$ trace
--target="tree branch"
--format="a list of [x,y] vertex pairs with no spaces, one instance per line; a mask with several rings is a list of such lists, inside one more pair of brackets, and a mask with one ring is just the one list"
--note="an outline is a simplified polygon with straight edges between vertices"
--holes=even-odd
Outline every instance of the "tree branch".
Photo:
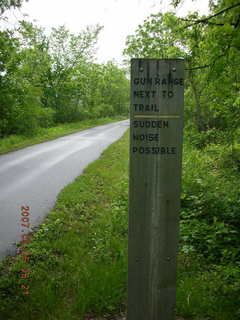
[[184,69],[188,71],[189,71],[202,69],[214,67],[217,60],[225,56],[226,56],[227,53],[230,48],[230,46],[229,44],[223,54],[221,54],[215,58],[215,60],[210,64],[202,66],[195,67],[188,69]]
[[192,68],[187,68],[184,70],[189,71],[195,70],[202,69],[203,69],[211,67],[210,63],[209,65],[200,66]]
[[234,26],[236,28],[237,28],[240,22],[240,14]]
[[[210,21],[206,21],[201,23],[205,23],[210,25],[223,26],[226,24],[222,23],[218,23]],[[180,20],[188,22],[193,22],[195,25],[196,20],[185,19],[183,18],[179,18]],[[231,25],[235,27],[237,25],[233,23]]]
[[209,23],[209,20],[216,17],[217,16],[218,16],[232,9],[240,6],[240,3],[236,3],[238,4],[233,5],[222,10],[213,15],[207,17],[202,19],[195,20],[192,24],[188,25],[185,27],[184,28],[184,29],[200,23]]

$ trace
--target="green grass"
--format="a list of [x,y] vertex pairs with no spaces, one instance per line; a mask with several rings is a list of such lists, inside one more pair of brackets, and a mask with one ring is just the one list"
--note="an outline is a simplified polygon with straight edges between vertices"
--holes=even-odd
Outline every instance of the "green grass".
[[[127,134],[123,139],[110,147],[101,158],[89,166],[82,176],[78,178],[61,192],[56,205],[34,236],[28,249],[31,253],[29,267],[31,271],[31,277],[28,281],[19,279],[19,271],[24,264],[19,257],[6,260],[1,269],[0,292],[0,318],[7,319],[80,319],[86,312],[93,312],[97,314],[120,312],[126,300],[127,254],[127,191],[128,159]],[[18,293],[21,282],[30,284],[30,293],[27,297]]]
[[[33,232],[33,237],[28,247],[30,258],[28,265],[23,263],[20,256],[6,259],[0,267],[0,319],[57,320],[83,319],[85,315],[105,315],[122,313],[126,308],[127,255],[128,170],[128,132],[122,139],[112,145],[102,154],[101,158],[90,165],[82,175],[60,193],[56,205],[40,227]],[[231,213],[235,215],[238,209],[235,202],[239,200],[237,192],[240,178],[236,168],[226,168],[223,162],[222,152],[228,153],[225,147],[212,146],[200,151],[185,145],[183,191],[181,222],[181,248],[178,266],[177,313],[185,319],[202,320],[239,320],[239,269],[233,258],[234,250],[236,243],[235,234],[226,234],[225,228],[229,231],[232,219]],[[28,266],[31,273],[30,279],[19,279],[19,273],[22,266]],[[19,293],[20,283],[29,284],[31,292],[27,297]],[[217,213],[224,222],[224,226],[211,220],[212,215],[216,217]],[[234,178],[234,187],[230,185]],[[207,231],[205,224],[209,220]]]
[[62,124],[54,127],[46,128],[40,128],[35,136],[12,135],[6,138],[0,139],[0,154],[2,154],[20,149],[29,146],[46,141],[50,140],[55,139],[62,136],[80,131],[89,128],[99,125],[102,125],[117,121],[123,120],[127,117],[120,116],[116,116],[111,118],[106,118],[86,120],[79,122]]

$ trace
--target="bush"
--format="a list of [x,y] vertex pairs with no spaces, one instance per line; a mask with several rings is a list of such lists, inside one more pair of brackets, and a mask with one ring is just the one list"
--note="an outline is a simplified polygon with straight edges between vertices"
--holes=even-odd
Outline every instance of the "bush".
[[56,111],[51,108],[39,108],[39,111],[37,116],[39,124],[40,127],[44,128],[48,128],[54,125],[54,118]]
[[213,128],[206,131],[200,132],[193,128],[187,129],[185,129],[184,139],[185,138],[187,142],[188,143],[192,145],[192,146],[199,149],[203,149],[205,147],[210,144],[221,144],[221,145],[226,142],[227,136],[226,132]]
[[233,262],[240,261],[240,241],[239,232],[240,228],[239,209],[240,200],[239,181],[239,175],[234,168],[224,168],[220,165],[222,160],[222,154],[227,153],[226,147],[216,146],[212,146],[205,149],[205,153],[195,149],[187,149],[184,155],[183,168],[183,185],[181,219],[181,233],[182,249],[185,253],[192,252],[198,252],[204,255],[209,262],[214,263],[226,264]]
[[0,138],[3,138],[6,134],[8,126],[8,122],[7,119],[0,119]]
[[113,107],[107,104],[101,104],[99,107],[99,111],[100,117],[105,117],[110,116],[110,117],[114,115],[115,114],[114,109]]

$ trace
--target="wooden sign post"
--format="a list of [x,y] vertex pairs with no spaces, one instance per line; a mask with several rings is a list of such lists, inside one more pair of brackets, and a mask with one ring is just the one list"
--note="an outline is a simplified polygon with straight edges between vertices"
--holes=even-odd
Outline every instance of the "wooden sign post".
[[130,174],[129,217],[129,251],[128,274],[128,301],[127,320],[175,320],[176,284],[176,262],[178,241],[182,149],[184,89],[184,61],[180,59],[131,59],[131,102],[130,125]]

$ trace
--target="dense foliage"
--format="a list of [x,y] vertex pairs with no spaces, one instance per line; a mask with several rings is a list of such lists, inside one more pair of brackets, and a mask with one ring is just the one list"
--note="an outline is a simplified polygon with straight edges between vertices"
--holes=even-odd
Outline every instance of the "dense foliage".
[[[236,0],[224,0],[211,2],[211,12],[209,16],[200,17],[197,12],[192,13],[184,18],[180,18],[171,12],[164,14],[161,13],[152,15],[145,20],[143,24],[139,26],[134,35],[129,36],[126,45],[125,53],[127,57],[166,58],[184,58],[186,65],[186,124],[190,126],[194,126],[198,132],[203,132],[216,129],[224,132],[225,136],[229,143],[233,143],[235,134],[240,124],[240,119],[238,116],[240,109],[240,69],[239,65],[240,53],[240,3]],[[180,1],[175,1],[176,5]]]
[[[201,16],[196,12],[191,13],[187,17],[179,18],[173,12],[154,14],[147,18],[127,40],[125,54],[127,58],[183,58],[185,62],[186,73],[185,94],[185,151],[183,179],[181,222],[181,252],[189,258],[193,267],[196,256],[201,257],[198,261],[204,273],[206,263],[214,278],[215,296],[222,296],[222,301],[228,299],[233,303],[229,308],[230,318],[239,318],[240,310],[236,307],[233,313],[234,305],[239,305],[240,234],[239,201],[240,197],[239,186],[240,156],[239,134],[240,120],[240,4],[238,0],[217,0],[209,2],[210,12],[208,16]],[[177,6],[183,1],[176,0],[172,2]],[[192,290],[186,286],[185,290]]]
[[77,35],[71,33],[63,26],[53,28],[51,34],[47,36],[43,29],[25,21],[20,21],[18,29],[0,31],[0,107],[0,138],[13,134],[34,135],[40,127],[49,127],[59,123],[63,123],[123,114],[127,114],[128,108],[129,83],[125,75],[125,71],[112,62],[101,64],[94,63],[97,39],[102,27],[98,25],[92,27],[88,27]]

